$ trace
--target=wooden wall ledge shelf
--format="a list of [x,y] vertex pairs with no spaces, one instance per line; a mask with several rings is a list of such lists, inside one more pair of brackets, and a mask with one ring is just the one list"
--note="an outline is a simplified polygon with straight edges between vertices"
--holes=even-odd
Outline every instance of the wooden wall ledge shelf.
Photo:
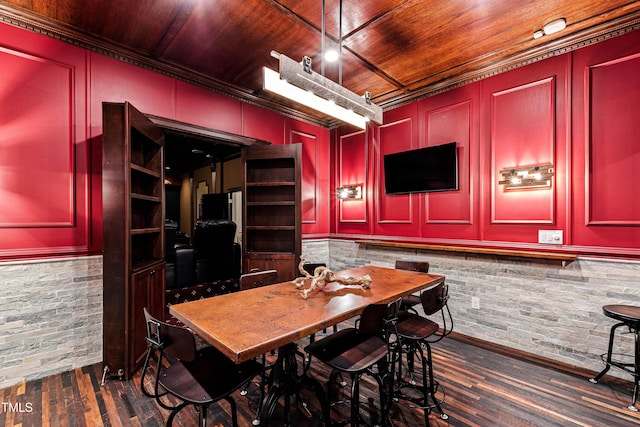
[[477,247],[430,244],[415,243],[391,241],[363,240],[357,240],[354,242],[361,245],[372,246],[400,248],[435,251],[479,254],[529,258],[553,260],[561,261],[563,266],[568,262],[576,261],[578,255],[575,253],[564,253],[528,250],[514,249],[505,249],[485,247]]

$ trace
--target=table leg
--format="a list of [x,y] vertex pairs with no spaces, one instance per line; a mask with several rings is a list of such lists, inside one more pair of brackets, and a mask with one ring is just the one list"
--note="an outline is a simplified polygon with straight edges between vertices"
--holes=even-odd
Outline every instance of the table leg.
[[329,407],[321,383],[305,374],[298,375],[297,346],[294,342],[281,347],[278,351],[278,356],[276,362],[272,367],[268,383],[268,391],[261,406],[258,418],[262,426],[268,426],[274,411],[280,398],[284,398],[284,418],[285,426],[290,426],[290,420],[289,414],[292,398],[299,405],[303,405],[303,409],[308,412],[304,403],[301,399],[300,390],[305,388],[313,392],[319,401],[326,426],[330,426],[330,418]]

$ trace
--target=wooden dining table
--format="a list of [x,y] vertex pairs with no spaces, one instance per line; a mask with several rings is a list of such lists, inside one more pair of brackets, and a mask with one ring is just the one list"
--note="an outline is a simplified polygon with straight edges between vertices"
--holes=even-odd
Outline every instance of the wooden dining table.
[[240,363],[308,336],[312,334],[359,315],[367,304],[390,302],[398,298],[435,285],[444,280],[442,276],[368,265],[334,273],[339,277],[357,277],[367,275],[371,277],[370,289],[363,289],[358,285],[345,286],[334,282],[309,294],[308,299],[303,299],[293,282],[283,282],[267,286],[174,305],[170,306],[170,313],[236,363]]
[[300,390],[306,388],[312,391],[318,398],[326,426],[330,425],[329,406],[322,387],[318,380],[307,375],[306,368],[301,376],[298,372],[296,341],[322,330],[359,315],[367,305],[389,303],[403,296],[434,286],[445,280],[443,276],[376,266],[369,265],[333,273],[339,277],[348,278],[368,275],[372,281],[366,290],[359,285],[345,285],[333,282],[308,294],[308,298],[304,299],[295,284],[290,281],[170,306],[170,313],[237,364],[277,349],[279,357],[271,367],[268,393],[260,402],[254,425],[269,425],[278,400],[284,396],[285,425],[289,425],[289,408],[293,399],[308,412],[306,403],[301,401]]

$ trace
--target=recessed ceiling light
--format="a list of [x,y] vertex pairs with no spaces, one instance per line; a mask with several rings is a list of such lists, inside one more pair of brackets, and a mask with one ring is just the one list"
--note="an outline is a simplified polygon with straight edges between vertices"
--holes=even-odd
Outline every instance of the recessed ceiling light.
[[203,150],[199,149],[192,149],[191,152],[195,154],[203,154],[204,152]]
[[543,28],[544,34],[549,35],[558,32],[566,28],[566,22],[564,18],[563,18],[547,23]]

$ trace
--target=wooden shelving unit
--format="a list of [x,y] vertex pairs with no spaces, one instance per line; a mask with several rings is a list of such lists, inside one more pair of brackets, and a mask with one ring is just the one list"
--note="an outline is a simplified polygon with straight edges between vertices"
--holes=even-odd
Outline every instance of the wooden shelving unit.
[[243,271],[247,272],[253,269],[277,269],[279,281],[292,280],[297,276],[297,266],[301,252],[301,148],[299,144],[248,147],[242,151],[244,208],[243,225]]
[[139,366],[146,350],[144,339],[146,331],[142,307],[147,307],[155,317],[163,318],[165,277],[164,250],[164,177],[163,149],[164,132],[129,104],[103,103],[103,178],[104,252],[103,341],[104,363],[109,372],[124,378],[129,378]]

